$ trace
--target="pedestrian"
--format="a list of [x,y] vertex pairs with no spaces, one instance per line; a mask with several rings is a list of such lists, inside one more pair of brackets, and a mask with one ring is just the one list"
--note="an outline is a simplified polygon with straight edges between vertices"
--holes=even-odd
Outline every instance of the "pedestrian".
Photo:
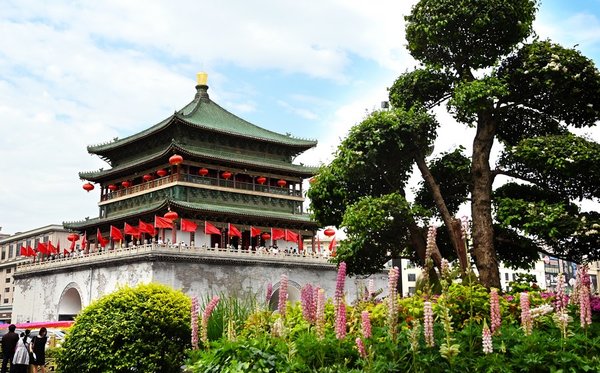
[[42,373],[46,373],[45,366],[45,350],[48,339],[46,327],[41,327],[39,331],[37,336],[34,337],[31,343],[31,347],[30,349],[32,353],[33,361],[30,362],[33,366],[33,373],[38,372],[40,368]]
[[12,359],[14,355],[16,345],[19,339],[19,334],[15,333],[16,327],[13,323],[8,328],[9,332],[3,336],[1,344],[2,346],[3,360],[2,362],[1,373],[7,373],[8,363],[11,362],[11,368],[12,366]]
[[26,332],[22,332],[17,342],[14,354],[12,361],[11,369],[11,373],[27,373],[29,365],[29,359],[28,334],[29,330],[26,330]]

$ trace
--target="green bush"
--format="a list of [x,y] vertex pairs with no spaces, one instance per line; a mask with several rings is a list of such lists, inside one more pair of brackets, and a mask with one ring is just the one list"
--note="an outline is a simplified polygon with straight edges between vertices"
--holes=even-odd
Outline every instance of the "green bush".
[[185,350],[190,347],[190,338],[191,332],[190,323],[191,301],[184,293],[159,284],[147,284],[134,287],[125,287],[92,303],[81,312],[68,333],[57,357],[59,371],[64,373],[105,372],[179,372],[185,358]]

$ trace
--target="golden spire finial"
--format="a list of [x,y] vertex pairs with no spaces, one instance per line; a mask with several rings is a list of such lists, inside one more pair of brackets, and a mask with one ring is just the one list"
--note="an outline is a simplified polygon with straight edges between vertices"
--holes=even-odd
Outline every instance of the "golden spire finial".
[[208,74],[204,72],[200,72],[198,73],[197,74],[197,84],[200,85],[207,85]]

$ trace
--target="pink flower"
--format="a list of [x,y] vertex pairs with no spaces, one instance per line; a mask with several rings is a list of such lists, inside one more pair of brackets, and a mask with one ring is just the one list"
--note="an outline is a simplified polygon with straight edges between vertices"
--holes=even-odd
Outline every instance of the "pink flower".
[[432,306],[431,302],[427,301],[428,302],[424,302],[424,335],[427,346],[431,347],[435,346],[434,334],[433,329],[433,313]]
[[313,297],[315,293],[312,284],[306,284],[301,290],[301,305],[304,319],[310,324],[314,324],[315,320],[315,316],[316,310],[314,307]]
[[355,339],[356,345],[360,355],[363,359],[367,357],[366,349],[364,343],[359,336]]
[[325,302],[324,289],[318,289],[316,304],[316,330],[318,339],[321,340],[324,338],[325,330]]
[[345,338],[346,334],[346,306],[344,302],[341,302],[338,307],[338,309],[336,317],[336,324],[335,328],[336,336],[337,339],[341,339]]
[[588,273],[588,265],[583,265],[578,268],[578,281],[580,285],[579,288],[579,295],[580,319],[581,327],[585,328],[592,323],[591,316],[591,310],[590,277]]
[[344,295],[344,291],[346,271],[346,263],[342,261],[339,265],[337,276],[336,285],[334,300],[335,312],[337,312],[338,306],[342,302]]
[[397,297],[397,284],[399,276],[399,267],[392,267],[389,272],[388,289],[389,293],[388,300],[388,324],[389,332],[393,341],[395,341],[397,332],[397,316],[398,312]]
[[555,308],[557,312],[563,310],[568,304],[568,299],[565,293],[565,278],[563,273],[559,273],[557,277],[556,293]]
[[533,327],[533,323],[530,311],[530,303],[528,293],[522,292],[520,295],[521,317],[521,325],[526,335],[530,335]]
[[286,306],[288,294],[288,279],[287,275],[283,274],[282,273],[280,280],[279,290],[278,307],[278,311],[282,318],[284,318],[286,313]]
[[205,345],[208,343],[207,328],[208,330],[208,321],[210,317],[210,316],[216,307],[220,300],[219,296],[214,296],[209,302],[206,307],[202,315],[202,340]]
[[371,324],[369,314],[369,312],[365,310],[366,311],[362,311],[361,315],[362,325],[362,333],[365,339],[366,338],[370,338],[372,335]]
[[198,321],[199,305],[198,298],[195,296],[192,297],[191,312],[191,319],[192,335],[191,340],[193,350],[194,349],[198,349]]
[[484,320],[484,324],[482,334],[482,340],[483,350],[484,354],[488,354],[493,352],[492,335],[492,334]]
[[499,301],[498,291],[495,287],[490,290],[490,309],[491,329],[491,333],[495,333],[501,326],[501,317]]
[[273,292],[273,287],[272,283],[269,282],[267,286],[266,293],[266,304],[268,308],[271,299]]

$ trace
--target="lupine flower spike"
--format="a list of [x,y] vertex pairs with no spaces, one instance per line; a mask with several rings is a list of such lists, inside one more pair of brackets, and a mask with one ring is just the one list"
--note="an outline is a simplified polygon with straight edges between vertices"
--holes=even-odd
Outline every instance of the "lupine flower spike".
[[432,347],[435,346],[435,343],[433,331],[433,313],[432,306],[431,302],[427,301],[428,302],[424,302],[424,333],[425,341],[428,347]]
[[191,314],[191,319],[192,335],[191,339],[192,347],[194,350],[198,349],[198,323],[199,303],[198,299],[196,296],[192,297]]
[[490,311],[491,329],[491,333],[494,334],[498,332],[501,326],[501,317],[499,301],[498,290],[499,289],[493,288],[490,291]]
[[208,346],[208,321],[210,317],[210,316],[216,307],[219,302],[220,298],[218,296],[214,296],[207,305],[202,315],[202,342],[206,345],[204,346]]
[[283,274],[282,273],[280,280],[279,290],[278,307],[278,311],[282,318],[285,318],[288,293],[288,279],[287,275]]

